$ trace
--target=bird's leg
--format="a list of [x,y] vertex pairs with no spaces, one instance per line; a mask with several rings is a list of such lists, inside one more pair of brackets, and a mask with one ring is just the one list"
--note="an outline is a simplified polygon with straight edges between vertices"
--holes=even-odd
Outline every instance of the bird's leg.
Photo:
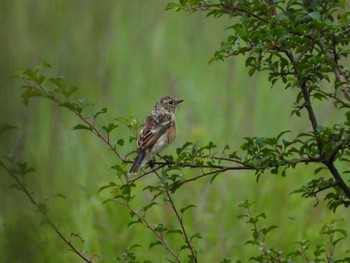
[[161,160],[165,161],[167,166],[169,167],[172,165],[170,164],[174,164],[172,163],[174,162],[158,154],[157,155]]
[[151,169],[154,168],[155,164],[155,158],[153,157],[154,158],[149,158],[149,159],[147,163]]

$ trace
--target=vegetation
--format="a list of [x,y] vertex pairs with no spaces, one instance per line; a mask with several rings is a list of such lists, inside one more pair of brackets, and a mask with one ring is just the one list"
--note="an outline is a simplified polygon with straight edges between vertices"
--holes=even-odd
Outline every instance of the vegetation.
[[[179,110],[179,122],[191,127],[198,124],[187,112],[206,94],[206,102],[198,107],[200,114],[207,117],[209,125],[179,138],[186,142],[164,157],[168,161],[158,160],[135,177],[127,173],[135,152],[134,145],[141,122],[139,118],[127,117],[120,111],[117,118],[109,116],[109,107],[92,107],[90,100],[77,95],[77,88],[55,74],[47,62],[16,75],[21,81],[23,103],[29,107],[35,97],[47,99],[50,103],[40,104],[47,110],[54,104],[54,115],[57,108],[64,108],[77,120],[72,129],[82,131],[78,135],[90,141],[94,137],[111,152],[113,176],[99,175],[107,173],[101,158],[91,166],[84,164],[87,176],[104,177],[99,187],[86,191],[87,195],[74,207],[74,197],[80,186],[71,186],[72,195],[64,188],[75,173],[74,165],[66,169],[59,166],[68,158],[96,158],[98,151],[88,150],[69,153],[63,158],[52,158],[58,175],[64,176],[62,194],[52,193],[52,181],[48,179],[43,188],[48,195],[41,202],[31,188],[36,183],[32,176],[36,169],[12,153],[2,158],[0,164],[8,178],[12,180],[11,187],[20,190],[35,207],[41,216],[42,222],[50,227],[52,236],[63,241],[62,245],[72,250],[66,260],[93,262],[243,262],[247,261],[268,262],[349,262],[347,242],[347,213],[350,202],[349,175],[350,77],[346,59],[349,54],[349,14],[346,10],[348,3],[344,1],[204,1],[186,0],[167,4],[167,9],[191,12],[204,12],[209,16],[225,19],[230,33],[209,62],[222,60],[227,64],[230,57],[242,55],[251,80],[257,73],[261,79],[267,78],[277,96],[262,96],[258,89],[267,89],[263,86],[253,90],[253,100],[246,100],[248,112],[256,107],[258,111],[271,104],[272,97],[283,102],[272,105],[275,117],[285,113],[285,103],[291,104],[290,116],[273,120],[278,130],[264,137],[264,128],[256,130],[261,137],[243,135],[243,144],[239,147],[231,143],[230,125],[225,124],[235,117],[232,91],[249,92],[248,87],[242,86],[226,89],[224,94],[228,101],[225,118],[213,117],[204,108],[212,102],[217,110],[220,103],[208,95],[204,89],[188,88],[192,95]],[[95,215],[84,223],[85,214],[77,215],[75,224],[64,223],[82,203],[85,213],[90,210],[86,207],[93,205]],[[29,258],[35,263],[39,260],[55,261],[60,250],[46,246],[47,253]],[[4,262],[23,258],[4,248]],[[15,133],[14,124],[2,125],[2,136]],[[105,237],[113,223],[129,227],[125,231],[117,230]],[[254,174],[259,182],[255,187],[248,183],[253,179],[238,177],[244,174]],[[218,140],[212,140],[209,134],[214,125],[220,127]],[[4,247],[16,250],[9,243],[17,238],[5,234]],[[38,151],[33,156],[38,164],[44,162],[45,153]],[[243,111],[245,123],[253,122],[252,113]],[[297,199],[292,212],[282,207],[292,202],[297,194]],[[233,199],[235,192],[244,192],[244,201]],[[16,233],[6,225],[12,225],[7,216],[4,227],[10,233]],[[51,201],[58,202],[57,197],[63,197],[63,204],[50,205]],[[43,165],[41,171],[50,174],[51,167]],[[319,219],[321,214],[328,218],[323,224]],[[60,144],[52,140],[49,147],[56,147]],[[130,96],[133,105],[140,98]],[[23,224],[28,227],[36,224],[30,221]],[[263,123],[270,119],[263,113]],[[59,225],[56,221],[60,216],[64,217]],[[122,86],[124,96],[129,92]],[[274,209],[270,209],[271,202],[275,202]],[[308,219],[316,211],[323,211]],[[230,175],[238,176],[234,182]],[[198,140],[196,134],[204,134]],[[245,124],[235,128],[244,129]],[[11,142],[5,149],[15,145]],[[187,139],[195,138],[196,143]],[[90,189],[94,184],[86,184]]]

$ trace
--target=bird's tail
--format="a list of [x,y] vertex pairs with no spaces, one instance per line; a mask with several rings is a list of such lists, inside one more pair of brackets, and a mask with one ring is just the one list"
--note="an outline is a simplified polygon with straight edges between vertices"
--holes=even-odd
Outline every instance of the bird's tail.
[[130,173],[137,173],[146,155],[146,152],[144,151],[139,151],[137,154],[137,155],[129,172]]

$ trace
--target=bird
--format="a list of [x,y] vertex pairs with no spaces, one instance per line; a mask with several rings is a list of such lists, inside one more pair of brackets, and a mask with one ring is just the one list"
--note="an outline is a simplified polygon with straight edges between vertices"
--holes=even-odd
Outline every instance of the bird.
[[137,140],[137,154],[132,166],[129,172],[133,174],[138,172],[145,158],[151,155],[159,154],[163,149],[173,142],[176,136],[176,132],[175,111],[178,105],[185,100],[175,98],[170,96],[163,96],[156,102],[152,109],[151,113],[145,118],[144,123]]

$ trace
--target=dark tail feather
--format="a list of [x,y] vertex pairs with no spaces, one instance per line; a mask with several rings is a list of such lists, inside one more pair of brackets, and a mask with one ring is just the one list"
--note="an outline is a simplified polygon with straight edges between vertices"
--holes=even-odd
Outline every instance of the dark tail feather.
[[145,151],[139,151],[137,155],[131,168],[129,172],[130,173],[137,173],[144,159],[146,154],[145,155]]

